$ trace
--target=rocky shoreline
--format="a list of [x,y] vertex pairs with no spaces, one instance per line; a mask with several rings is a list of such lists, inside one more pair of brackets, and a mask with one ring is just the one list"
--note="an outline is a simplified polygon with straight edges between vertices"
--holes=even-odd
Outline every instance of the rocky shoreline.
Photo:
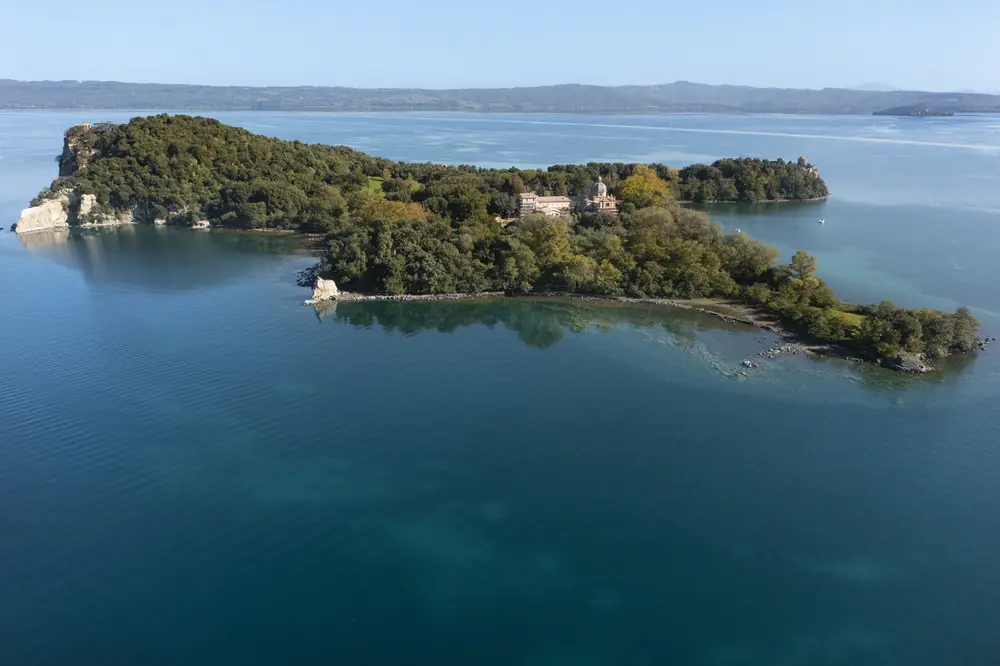
[[307,305],[316,305],[330,301],[347,302],[376,301],[391,301],[395,302],[408,301],[437,301],[460,300],[475,300],[505,296],[504,292],[458,293],[436,294],[421,294],[417,295],[409,294],[392,295],[376,294],[366,294],[355,292],[340,291],[333,279],[316,278],[314,285],[313,297],[303,303]]
[[[586,295],[558,292],[545,292],[512,297],[537,299],[552,298],[562,298],[585,302],[599,302],[623,304],[643,304],[674,307],[702,312],[735,324],[741,324],[769,331],[782,336],[791,336],[787,332],[775,325],[756,320],[749,312],[744,316],[731,315],[687,302],[670,299],[640,298]],[[487,298],[510,297],[503,292],[457,293],[435,294],[407,294],[393,295],[371,294],[341,291],[331,279],[316,278],[312,297],[304,302],[307,306],[333,300],[349,302],[370,301],[426,301],[471,300]],[[726,306],[735,309],[734,305],[726,304]]]
[[310,238],[323,238],[325,234],[308,234],[286,229],[247,229],[240,226],[213,223],[205,219],[182,223],[164,219],[139,219],[135,211],[115,211],[111,213],[91,211],[94,206],[92,195],[76,197],[62,192],[59,196],[22,210],[18,220],[9,229],[12,233],[27,234],[42,231],[77,229],[91,230],[98,229],[108,229],[140,224],[158,227],[166,226],[199,230],[217,229],[231,231],[284,235],[299,235]]

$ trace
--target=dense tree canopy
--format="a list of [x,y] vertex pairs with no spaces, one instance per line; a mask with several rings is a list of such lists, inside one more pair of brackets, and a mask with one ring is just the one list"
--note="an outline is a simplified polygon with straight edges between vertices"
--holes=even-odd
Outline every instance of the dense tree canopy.
[[873,358],[893,358],[902,353],[923,353],[933,358],[977,348],[977,322],[964,307],[952,315],[931,310],[909,310],[886,303],[876,306],[856,306],[842,302],[816,273],[817,259],[803,251],[796,252],[787,265],[778,263],[778,251],[740,233],[726,234],[703,213],[674,205],[644,208],[614,219],[614,224],[597,224],[539,215],[528,216],[511,225],[453,225],[440,218],[352,225],[330,235],[325,269],[344,289],[393,295],[496,291],[519,294],[557,292],[668,299],[727,298],[758,306],[788,326],[816,340],[842,344]]
[[78,149],[59,156],[62,176],[41,198],[61,188],[96,194],[101,205],[109,209],[134,210],[141,218],[184,220],[207,219],[217,224],[250,229],[287,229],[311,232],[336,230],[349,220],[416,219],[427,213],[457,223],[481,223],[517,215],[517,194],[530,190],[542,195],[584,195],[600,176],[612,192],[637,209],[679,200],[758,201],[825,197],[828,189],[811,166],[794,162],[751,159],[721,160],[710,166],[696,165],[679,170],[662,165],[597,163],[552,166],[545,170],[491,169],[426,163],[412,164],[373,157],[349,148],[271,139],[211,119],[164,115],[136,118],[126,124],[71,129],[66,138]]
[[[229,226],[326,232],[329,246],[323,270],[344,289],[385,294],[423,294],[495,291],[512,293],[557,292],[668,299],[727,298],[753,304],[814,339],[841,343],[878,359],[909,352],[940,356],[975,348],[977,322],[964,308],[954,314],[898,308],[891,304],[855,306],[841,302],[816,273],[816,258],[800,250],[787,265],[778,263],[778,251],[740,233],[726,234],[703,213],[681,206],[677,201],[806,199],[826,195],[826,186],[806,160],[728,159],[678,170],[662,165],[609,164],[557,165],[544,170],[497,169],[394,162],[345,148],[269,139],[204,118],[162,115],[86,130],[74,129],[67,142],[85,149],[60,156],[63,176],[42,197],[64,188],[96,195],[101,206],[132,210],[144,218],[206,219]],[[533,214],[516,220],[517,194],[530,189],[544,195],[584,195],[598,177],[624,202],[620,215],[597,213],[561,218]]]
[[772,161],[753,158],[727,159],[715,161],[712,165],[693,165],[679,171],[679,199],[698,202],[721,201],[738,201],[752,203],[776,200],[806,200],[827,197],[827,188],[814,169],[804,159],[794,162],[780,160]]

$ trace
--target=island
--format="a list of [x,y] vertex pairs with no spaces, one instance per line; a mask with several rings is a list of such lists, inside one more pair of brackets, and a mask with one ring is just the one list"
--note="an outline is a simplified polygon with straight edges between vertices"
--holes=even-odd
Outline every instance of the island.
[[347,148],[271,139],[203,117],[156,115],[120,125],[84,125],[69,129],[59,161],[59,177],[38,195],[16,225],[19,234],[49,225],[94,227],[140,222],[323,234],[326,249],[314,275],[315,299],[386,299],[467,297],[485,294],[513,296],[553,294],[688,306],[718,313],[723,306],[742,314],[736,318],[802,337],[824,353],[863,358],[900,370],[929,370],[928,360],[976,350],[984,343],[976,335],[979,324],[965,307],[952,313],[898,307],[888,302],[864,306],[842,302],[816,273],[817,260],[802,250],[781,264],[778,251],[738,232],[726,233],[703,212],[684,205],[680,201],[802,201],[824,197],[829,193],[815,166],[803,158],[794,161],[739,158],[677,169],[657,164],[596,163],[552,166],[546,169],[497,169],[391,161]]
[[920,104],[909,105],[893,107],[873,112],[874,116],[894,116],[917,117],[948,117],[956,115],[951,111],[931,109],[924,105]]

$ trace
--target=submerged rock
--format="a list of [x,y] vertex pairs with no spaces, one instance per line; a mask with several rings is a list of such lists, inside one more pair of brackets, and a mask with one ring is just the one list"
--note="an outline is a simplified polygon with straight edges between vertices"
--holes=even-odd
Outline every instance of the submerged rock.
[[65,195],[61,195],[55,198],[45,201],[37,206],[33,206],[23,210],[14,228],[15,232],[19,234],[45,230],[69,228],[69,198]]
[[792,343],[788,343],[759,352],[756,356],[773,359],[783,355],[795,355],[801,353],[804,348],[800,345]]

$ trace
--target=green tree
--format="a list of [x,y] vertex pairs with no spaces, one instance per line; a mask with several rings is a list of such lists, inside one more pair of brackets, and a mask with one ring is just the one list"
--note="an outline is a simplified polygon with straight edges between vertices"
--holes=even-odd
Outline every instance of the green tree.
[[500,266],[500,284],[504,291],[514,293],[526,293],[531,291],[540,272],[536,258],[532,251],[526,244],[515,238],[510,238],[508,242],[508,247],[502,252]]
[[598,264],[594,259],[581,254],[571,254],[563,263],[561,267],[561,274],[563,282],[568,290],[585,292],[592,291],[597,278]]
[[622,286],[623,274],[615,265],[606,260],[602,260],[597,266],[593,284],[593,288],[596,293],[612,296],[620,296],[623,292]]
[[522,239],[533,252],[543,270],[551,269],[567,260],[570,254],[569,226],[568,222],[562,219],[541,215],[533,215],[523,218],[517,225],[523,235]]
[[976,333],[980,325],[970,312],[967,307],[960,307],[955,311],[953,322],[953,332],[951,348],[960,352],[967,352],[977,348],[978,344]]
[[518,201],[515,196],[502,192],[494,195],[490,200],[487,210],[490,214],[498,216],[505,219],[515,217],[518,212]]
[[799,278],[810,278],[815,272],[817,265],[816,259],[812,255],[802,250],[798,250],[792,258],[790,265],[794,275]]

